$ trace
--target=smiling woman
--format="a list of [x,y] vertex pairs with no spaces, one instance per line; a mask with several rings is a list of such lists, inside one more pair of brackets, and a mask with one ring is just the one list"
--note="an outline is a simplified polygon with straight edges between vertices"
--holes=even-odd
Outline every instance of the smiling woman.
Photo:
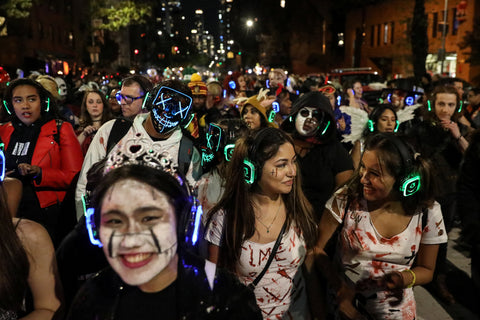
[[308,310],[304,279],[301,267],[308,251],[316,240],[316,228],[311,207],[303,194],[297,173],[296,156],[292,139],[283,131],[273,128],[265,128],[237,141],[231,161],[229,165],[224,195],[217,205],[211,210],[205,238],[209,243],[209,259],[233,272],[245,284],[253,288],[264,319],[277,319],[281,318],[308,319]]
[[107,172],[93,193],[87,223],[92,243],[101,246],[110,266],[85,283],[75,298],[67,319],[151,319],[160,317],[166,319],[261,319],[260,312],[255,303],[253,294],[232,275],[193,255],[189,245],[193,235],[189,230],[191,214],[200,214],[189,194],[189,188],[176,170],[166,164],[170,162],[165,154],[152,157],[152,146],[138,140],[133,144],[134,150],[127,147],[107,160]]
[[[359,169],[354,174],[346,186],[337,191],[327,202],[319,227],[319,240],[315,249],[317,267],[322,271],[336,293],[337,312],[350,320],[360,318],[360,313],[367,313],[371,319],[416,319],[416,307],[412,287],[430,282],[434,273],[436,257],[440,244],[448,241],[440,206],[433,198],[433,178],[430,163],[420,156],[401,138],[388,133],[382,133],[367,138]],[[333,264],[325,252],[325,246],[340,225],[340,231],[336,261],[341,262],[339,266]]]

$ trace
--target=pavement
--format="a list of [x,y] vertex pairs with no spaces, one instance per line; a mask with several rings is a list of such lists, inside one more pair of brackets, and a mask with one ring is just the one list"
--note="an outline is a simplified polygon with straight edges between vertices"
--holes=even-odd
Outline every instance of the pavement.
[[469,256],[469,252],[459,245],[459,240],[460,229],[454,228],[450,231],[449,236],[447,256],[449,268],[447,275],[447,286],[455,298],[456,303],[451,305],[445,303],[425,288],[421,286],[415,287],[414,292],[416,298],[417,308],[417,318],[420,320],[448,320],[452,319],[459,320],[480,320],[480,288],[475,287],[471,278],[471,260]]

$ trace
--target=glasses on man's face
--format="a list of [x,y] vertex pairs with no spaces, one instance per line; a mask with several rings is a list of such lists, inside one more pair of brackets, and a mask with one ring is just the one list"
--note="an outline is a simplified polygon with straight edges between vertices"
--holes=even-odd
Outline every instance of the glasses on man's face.
[[117,92],[115,96],[116,99],[118,104],[121,104],[123,99],[127,105],[129,105],[133,103],[136,100],[140,99],[144,97],[144,95],[137,97],[132,97],[128,95],[124,95],[120,93],[122,92]]

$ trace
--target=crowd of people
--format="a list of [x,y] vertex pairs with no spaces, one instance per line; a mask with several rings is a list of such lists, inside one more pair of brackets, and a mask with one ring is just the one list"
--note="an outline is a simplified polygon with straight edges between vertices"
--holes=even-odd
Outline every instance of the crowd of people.
[[0,134],[0,319],[150,319],[160,315],[166,319],[324,319],[343,317],[349,319],[416,319],[414,285],[428,285],[446,303],[456,303],[447,285],[447,235],[454,224],[462,223],[462,239],[478,260],[480,243],[478,236],[480,174],[477,163],[480,158],[480,89],[470,87],[465,95],[461,79],[449,78],[411,90],[386,86],[375,102],[362,97],[364,84],[359,78],[345,84],[301,82],[280,69],[272,69],[263,82],[237,71],[218,79],[205,80],[199,73],[184,81],[176,79],[152,79],[142,75],[127,76],[119,82],[81,81],[74,83],[42,74],[10,81],[2,94]]

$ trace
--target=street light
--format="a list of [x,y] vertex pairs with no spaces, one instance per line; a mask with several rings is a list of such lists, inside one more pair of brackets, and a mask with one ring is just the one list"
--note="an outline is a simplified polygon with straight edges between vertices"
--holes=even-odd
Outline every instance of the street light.
[[254,20],[248,19],[246,22],[246,26],[249,28],[253,27],[254,22],[252,21]]

